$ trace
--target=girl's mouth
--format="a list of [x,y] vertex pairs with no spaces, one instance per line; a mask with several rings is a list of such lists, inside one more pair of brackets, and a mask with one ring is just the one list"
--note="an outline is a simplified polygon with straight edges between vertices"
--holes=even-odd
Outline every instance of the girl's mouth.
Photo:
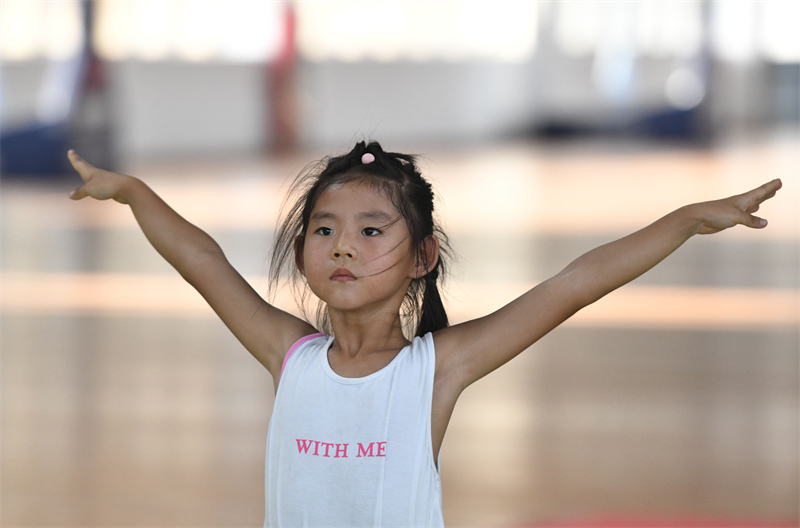
[[356,280],[356,278],[350,271],[345,268],[339,268],[334,271],[329,280],[338,281],[349,281]]

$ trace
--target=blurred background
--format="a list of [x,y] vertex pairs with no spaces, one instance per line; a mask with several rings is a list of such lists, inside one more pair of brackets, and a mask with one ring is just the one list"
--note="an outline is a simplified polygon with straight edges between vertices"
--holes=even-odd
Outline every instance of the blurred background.
[[[445,520],[454,526],[800,526],[799,384],[800,118],[800,1],[426,1],[0,0],[0,167],[2,174],[2,524],[6,526],[259,526],[263,521],[264,446],[273,398],[272,381],[182,279],[149,247],[126,207],[114,203],[70,202],[66,194],[80,183],[66,164],[65,151],[73,147],[95,165],[140,176],[189,220],[209,231],[255,288],[265,293],[268,252],[281,201],[291,179],[311,160],[348,151],[356,140],[377,139],[389,150],[417,153],[439,196],[439,213],[458,253],[447,291],[448,308],[455,323],[487,314],[549,276],[590,248],[631,232],[686,203],[737,194],[779,176],[785,187],[761,212],[771,223],[765,231],[737,230],[691,240],[656,269],[583,311],[524,354],[466,391],[455,411],[441,454]],[[275,304],[293,310],[292,298],[279,292]]]

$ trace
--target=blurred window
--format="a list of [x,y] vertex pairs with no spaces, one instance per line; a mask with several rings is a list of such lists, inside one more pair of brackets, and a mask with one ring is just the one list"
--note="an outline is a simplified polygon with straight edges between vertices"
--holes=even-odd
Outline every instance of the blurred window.
[[698,53],[702,46],[703,31],[702,24],[702,5],[698,2],[640,2],[632,5],[636,8],[635,39],[638,49],[647,55],[657,57],[690,57]]
[[602,23],[601,18],[602,11],[604,6],[598,3],[563,2],[558,4],[555,14],[554,33],[556,41],[563,53],[575,57],[592,55],[598,47]]
[[530,58],[536,49],[539,2],[484,1],[464,2],[439,2],[382,0],[373,2],[334,1],[316,2],[297,2],[295,6],[297,17],[297,43],[299,52],[304,58],[314,61],[334,60],[347,61],[372,60],[385,61],[410,60],[414,61],[484,59],[519,62]]
[[756,60],[781,63],[800,63],[800,33],[797,29],[797,22],[800,18],[800,2],[792,0],[771,0],[767,1],[751,1],[709,2],[709,23],[704,29],[702,2],[561,2],[554,4],[553,33],[557,45],[564,54],[575,57],[595,56],[611,47],[638,56],[688,58],[700,52],[706,30],[713,56],[727,62],[746,62]]
[[800,22],[800,2],[794,1],[785,1],[781,2],[773,1],[763,4],[760,20],[759,35],[759,45],[761,52],[766,59],[779,63],[800,63],[800,30],[797,29]]
[[800,2],[772,0],[764,2],[716,2],[712,4],[712,12],[710,39],[714,55],[727,62],[748,62],[760,59],[777,63],[800,63],[800,33],[797,29],[797,24],[800,19]]
[[710,32],[710,42],[712,51],[715,57],[727,62],[747,62],[756,58],[755,40],[756,12],[759,6],[753,2],[720,2],[712,4]]
[[26,0],[3,0],[0,8],[2,12],[0,16],[0,55],[4,61],[24,61],[39,58],[45,58],[53,60],[62,60],[76,55],[83,45],[84,39],[80,1],[67,1],[49,2]]
[[[552,21],[555,41],[561,51],[570,56],[589,56],[624,43],[635,56],[688,57],[698,53],[706,31],[713,56],[727,62],[767,61],[781,63],[800,63],[800,35],[795,26],[800,17],[800,2],[790,0],[709,2],[707,26],[703,25],[703,5],[699,2],[562,2],[481,1],[435,2],[415,0],[294,2],[298,23],[297,44],[301,55],[310,60],[457,60],[483,58],[510,61],[527,61],[536,49],[540,21]],[[250,62],[270,61],[280,53],[287,37],[284,11],[287,2],[267,0],[96,0],[95,40],[97,53],[106,60],[121,59]],[[84,41],[80,0],[3,0],[0,21],[0,57],[5,61],[24,61],[39,58],[62,60],[78,53]]]
[[701,4],[694,2],[561,2],[555,5],[554,34],[557,44],[564,54],[575,57],[592,56],[609,48],[625,48],[624,52],[637,56],[672,57],[690,57],[698,52],[702,43]]
[[257,0],[168,0],[139,0],[135,1],[97,0],[96,50],[101,57],[107,60],[138,59],[148,61],[156,61],[176,59],[192,62],[216,61],[231,62],[259,62],[272,60],[281,52],[285,39],[284,2]]

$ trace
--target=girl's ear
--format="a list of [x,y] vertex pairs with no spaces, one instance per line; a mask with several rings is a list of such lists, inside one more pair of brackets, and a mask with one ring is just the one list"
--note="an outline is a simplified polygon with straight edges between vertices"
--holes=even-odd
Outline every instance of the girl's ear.
[[438,239],[433,235],[428,235],[423,242],[424,246],[424,260],[418,260],[414,272],[413,278],[419,278],[425,276],[432,270],[433,270],[438,262],[440,245]]
[[300,273],[304,275],[304,254],[303,249],[304,243],[304,239],[303,235],[299,235],[294,239],[294,244],[295,262],[298,269]]

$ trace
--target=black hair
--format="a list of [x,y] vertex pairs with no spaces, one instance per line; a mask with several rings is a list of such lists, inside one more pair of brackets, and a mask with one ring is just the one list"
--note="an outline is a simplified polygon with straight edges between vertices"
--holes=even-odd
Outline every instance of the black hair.
[[[434,194],[430,184],[420,173],[414,155],[384,152],[379,142],[357,143],[349,153],[335,157],[328,157],[305,168],[295,180],[281,209],[283,220],[274,239],[269,273],[270,293],[274,293],[282,276],[289,279],[298,304],[308,320],[309,289],[296,263],[296,252],[302,249],[311,214],[321,194],[332,185],[356,181],[368,183],[386,194],[406,222],[416,260],[421,267],[428,268],[426,245],[432,235],[439,240],[440,249],[437,262],[427,274],[420,278],[412,279],[401,308],[401,318],[407,335],[419,336],[447,327],[449,322],[437,285],[444,279],[448,259],[451,251],[448,238],[434,219]],[[315,317],[318,329],[330,333],[330,327],[325,304],[320,301],[316,309]],[[374,161],[364,164],[361,157],[368,153],[374,155]]]

